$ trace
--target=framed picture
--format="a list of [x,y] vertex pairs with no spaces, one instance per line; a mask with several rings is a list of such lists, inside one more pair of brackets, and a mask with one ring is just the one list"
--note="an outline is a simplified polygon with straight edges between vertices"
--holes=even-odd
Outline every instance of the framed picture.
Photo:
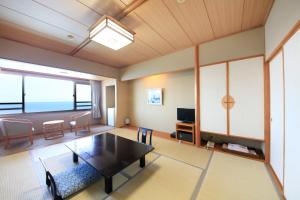
[[153,105],[162,105],[162,88],[158,88],[154,89],[148,89],[148,101],[147,99],[148,104]]

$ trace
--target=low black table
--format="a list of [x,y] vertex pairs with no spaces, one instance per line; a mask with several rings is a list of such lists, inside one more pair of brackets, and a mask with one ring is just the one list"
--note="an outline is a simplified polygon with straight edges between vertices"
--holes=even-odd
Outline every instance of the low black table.
[[73,152],[73,162],[78,162],[78,156],[87,163],[96,169],[105,179],[105,192],[108,194],[112,192],[112,177],[134,162],[140,159],[140,166],[142,169],[145,165],[145,155],[155,149],[151,146],[124,138],[110,133],[103,133],[103,134],[87,137],[66,143],[65,145]]

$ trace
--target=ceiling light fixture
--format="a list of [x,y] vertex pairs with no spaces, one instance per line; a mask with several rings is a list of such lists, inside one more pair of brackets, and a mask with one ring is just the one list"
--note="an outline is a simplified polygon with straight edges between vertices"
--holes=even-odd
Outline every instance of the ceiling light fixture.
[[113,49],[117,50],[129,44],[134,42],[134,35],[135,33],[127,28],[119,22],[113,18],[105,15],[99,21],[96,25],[93,26],[90,32],[90,39],[96,42]]

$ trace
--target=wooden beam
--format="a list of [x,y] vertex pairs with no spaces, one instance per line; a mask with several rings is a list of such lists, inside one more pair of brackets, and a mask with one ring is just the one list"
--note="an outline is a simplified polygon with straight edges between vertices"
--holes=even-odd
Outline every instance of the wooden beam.
[[140,6],[145,2],[148,0],[136,0],[132,2],[128,5],[127,5],[125,9],[118,14],[115,18],[118,20],[120,20],[125,17],[130,13]]
[[89,37],[87,38],[82,42],[74,49],[68,54],[72,56],[75,55],[77,53],[83,48],[91,42],[89,41],[91,41]]
[[268,164],[270,163],[270,81],[269,66],[269,62],[265,62],[264,67],[264,107],[264,123],[265,141],[265,163]]
[[200,147],[201,143],[200,124],[200,74],[199,55],[199,45],[195,46],[194,55],[195,63],[194,67],[195,85],[195,134],[196,146],[199,147]]

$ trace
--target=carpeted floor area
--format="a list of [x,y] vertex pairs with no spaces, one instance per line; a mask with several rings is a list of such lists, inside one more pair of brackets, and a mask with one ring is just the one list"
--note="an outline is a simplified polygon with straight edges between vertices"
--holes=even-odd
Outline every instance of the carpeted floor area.
[[[113,186],[114,190],[111,195],[107,195],[104,191],[104,180],[102,179],[81,192],[69,198],[70,199],[90,200],[103,199],[125,199],[181,199],[227,200],[228,199],[275,200],[280,198],[271,178],[262,162],[251,160],[222,153],[214,152],[169,140],[164,139],[157,137],[153,137],[153,141],[154,151],[146,156],[146,166],[143,170],[139,166],[139,161],[133,164],[114,177]],[[0,157],[0,199],[10,200],[19,199],[33,199],[37,200],[42,199],[51,199],[45,183],[45,176],[43,168],[38,158],[41,157],[49,168],[54,172],[59,172],[70,167],[73,165],[71,152],[62,144],[56,144],[45,147],[32,149],[32,150],[3,157]],[[136,131],[123,128],[110,130],[109,132],[131,139],[136,140]]]

